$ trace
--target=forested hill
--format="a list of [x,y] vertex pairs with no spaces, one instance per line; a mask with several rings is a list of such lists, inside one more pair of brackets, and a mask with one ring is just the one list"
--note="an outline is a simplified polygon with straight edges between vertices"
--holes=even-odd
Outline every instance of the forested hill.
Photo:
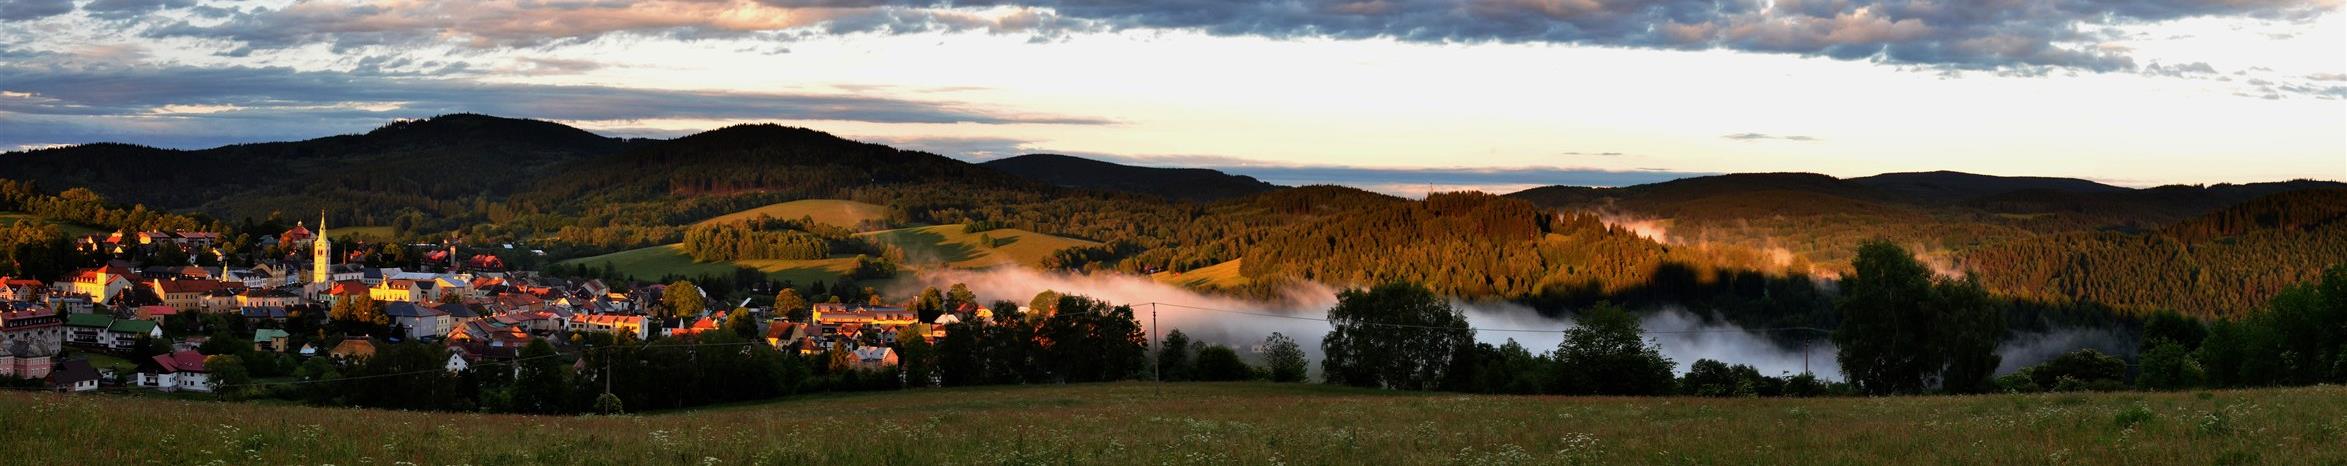
[[[319,209],[330,210],[337,226],[385,226],[401,241],[523,242],[559,260],[678,243],[694,222],[788,201],[833,198],[883,206],[887,227],[964,224],[974,232],[1006,227],[1078,240],[1039,263],[1049,268],[1146,274],[1209,271],[1212,286],[1265,295],[1290,279],[1362,286],[1395,279],[1425,283],[1448,295],[1567,305],[1639,295],[1712,294],[1799,322],[1815,315],[1818,300],[1782,298],[1809,288],[1807,278],[1843,275],[1858,244],[1878,238],[1895,240],[1945,271],[1975,276],[2001,293],[2039,301],[2110,305],[2133,312],[2166,308],[2201,315],[2230,315],[2262,302],[2281,286],[2341,261],[2340,194],[2347,184],[2317,181],[2130,189],[2071,179],[1998,177],[1948,172],[1890,174],[1851,179],[1804,173],[1732,174],[1617,188],[1545,187],[1506,195],[1452,194],[1416,201],[1334,185],[1281,188],[1210,171],[1132,167],[1039,154],[980,164],[776,125],[739,125],[668,140],[619,140],[548,122],[471,115],[394,123],[365,134],[183,151],[114,144],[95,144],[0,155],[0,178],[31,180],[0,212],[25,211],[50,221],[104,228],[186,225],[239,229],[227,250],[257,255],[251,239],[280,232],[292,222],[266,220],[273,211],[305,219]],[[152,221],[134,203],[156,210],[208,214],[221,221]]]
[[1280,188],[1251,177],[1227,174],[1216,170],[1197,168],[1163,168],[1132,166],[1070,156],[1050,154],[1031,154],[983,162],[979,165],[1045,183],[1060,186],[1120,191],[1158,196],[1172,199],[1205,202],[1265,192]]
[[438,213],[435,204],[466,201],[478,197],[494,200],[531,185],[534,179],[552,176],[560,164],[618,153],[641,142],[605,137],[556,123],[468,114],[457,114],[389,124],[364,134],[335,136],[302,141],[243,144],[200,150],[173,150],[123,144],[102,143],[29,151],[0,158],[0,177],[37,182],[51,190],[82,186],[102,194],[114,202],[143,204],[169,210],[198,210],[225,218],[264,217],[272,210],[302,211],[334,206],[352,216],[378,212],[383,219],[404,207]]
[[1849,181],[1876,189],[1911,201],[1937,203],[1957,203],[2001,194],[2025,191],[2035,191],[2073,193],[2100,193],[2129,191],[2124,188],[2081,179],[2044,177],[2011,177],[1984,175],[1948,171],[1892,173],[1849,179]]
[[2323,270],[2347,262],[2347,189],[2316,189],[2275,194],[2146,233],[2079,232],[2030,238],[1992,245],[1962,254],[1962,266],[1999,294],[2051,301],[2091,302],[2135,311],[2174,310],[2205,316],[2237,316],[2257,308],[2284,288],[2316,278]]

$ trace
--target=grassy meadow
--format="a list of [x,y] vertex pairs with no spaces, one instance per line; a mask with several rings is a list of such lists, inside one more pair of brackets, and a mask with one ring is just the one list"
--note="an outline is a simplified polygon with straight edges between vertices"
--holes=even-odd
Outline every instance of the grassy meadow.
[[1191,288],[1233,288],[1247,285],[1251,281],[1241,273],[1242,259],[1234,259],[1210,266],[1181,272],[1157,272],[1150,277],[1158,282]]
[[884,222],[887,217],[887,208],[881,205],[845,200],[812,199],[778,203],[733,213],[698,222],[697,225],[705,225],[742,222],[764,216],[780,219],[811,218],[817,223],[852,229],[864,222]]
[[1987,464],[2102,465],[2143,464],[2347,464],[2347,387],[2320,387],[2240,391],[1796,399],[1518,397],[1371,391],[1314,385],[1117,383],[1111,384],[966,388],[801,397],[777,402],[625,416],[565,417],[400,412],[175,400],[119,396],[0,392],[0,457],[22,464],[988,464]]
[[60,232],[70,237],[75,236],[82,236],[105,232],[102,230],[74,223],[50,221],[39,216],[28,213],[11,211],[0,211],[0,226],[7,226],[22,222],[36,222],[54,224],[59,227]]
[[1067,248],[1094,245],[1099,243],[1018,229],[1007,228],[971,233],[961,223],[880,231],[861,234],[904,249],[909,265],[942,265],[955,268],[981,268],[1014,264],[1035,267],[1051,253]]

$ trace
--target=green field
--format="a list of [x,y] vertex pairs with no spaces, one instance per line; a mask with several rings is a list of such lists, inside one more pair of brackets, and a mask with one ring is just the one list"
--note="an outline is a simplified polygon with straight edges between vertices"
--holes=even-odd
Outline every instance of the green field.
[[780,219],[790,219],[811,218],[818,223],[853,229],[864,222],[883,222],[887,217],[887,207],[879,205],[845,200],[824,200],[819,199],[784,202],[728,214],[700,222],[696,225],[742,222],[764,216]]
[[1049,254],[1066,248],[1095,245],[1100,243],[1008,228],[969,234],[961,224],[952,224],[881,231],[861,234],[904,249],[907,265],[943,265],[955,268],[980,268],[1009,265],[1037,266]]
[[2241,391],[1795,399],[1767,398],[1602,398],[1491,396],[1357,390],[1315,385],[1120,383],[951,389],[821,396],[672,413],[607,417],[552,417],[404,412],[20,392],[0,393],[0,415],[10,432],[0,438],[0,457],[17,464],[930,464],[2026,464],[2034,465],[2207,464],[2347,464],[2347,388],[2325,387]]
[[76,237],[94,234],[103,233],[103,230],[73,223],[49,221],[38,216],[27,213],[11,211],[0,211],[0,226],[14,225],[19,222],[39,222],[57,225],[60,232],[69,237]]
[[1182,272],[1161,272],[1150,275],[1156,281],[1185,287],[1210,289],[1221,288],[1232,288],[1244,286],[1251,281],[1240,273],[1243,259],[1235,259],[1206,267]]
[[617,270],[643,280],[653,280],[671,274],[689,277],[707,275],[730,275],[736,266],[755,268],[778,280],[788,280],[802,284],[817,281],[832,282],[854,271],[855,262],[852,257],[815,260],[751,260],[727,262],[696,262],[682,251],[676,243],[563,261],[561,265],[572,266],[583,264],[598,267],[607,263]]
[[329,234],[334,238],[359,238],[374,241],[389,241],[394,240],[394,226],[370,226],[340,227],[330,227]]

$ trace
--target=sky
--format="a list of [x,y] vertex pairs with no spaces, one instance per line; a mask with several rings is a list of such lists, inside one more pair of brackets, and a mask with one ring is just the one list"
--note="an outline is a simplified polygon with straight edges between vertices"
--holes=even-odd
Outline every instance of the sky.
[[400,119],[464,112],[551,120],[615,136],[672,137],[739,123],[773,122],[972,160],[1057,152],[1139,165],[1214,167],[1280,184],[1343,183],[1402,195],[1459,188],[1503,192],[1549,184],[1614,186],[1714,173],[1802,171],[1844,176],[1926,170],[2084,178],[2126,186],[2347,178],[2347,16],[2338,0],[1282,0],[1125,2],[1093,0],[382,0],[378,1],[0,0],[0,151],[105,141],[188,148],[357,133]]

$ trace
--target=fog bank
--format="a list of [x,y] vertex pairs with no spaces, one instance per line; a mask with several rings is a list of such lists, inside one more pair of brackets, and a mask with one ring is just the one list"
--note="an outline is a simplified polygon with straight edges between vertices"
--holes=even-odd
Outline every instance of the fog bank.
[[[1007,300],[1024,303],[1043,290],[1086,296],[1114,304],[1132,306],[1145,330],[1180,330],[1198,341],[1229,346],[1250,354],[1273,331],[1292,337],[1309,355],[1313,372],[1318,373],[1321,341],[1332,326],[1321,320],[1336,302],[1336,289],[1316,284],[1293,285],[1282,291],[1278,300],[1260,301],[1207,294],[1137,276],[1118,274],[1069,274],[1018,268],[998,268],[986,270],[953,270],[923,273],[889,289],[890,294],[910,294],[928,286],[944,289],[956,283],[965,284],[984,301]],[[1686,309],[1675,306],[1641,311],[1641,326],[1682,374],[1698,358],[1753,366],[1765,375],[1801,374],[1806,354],[1809,369],[1822,378],[1838,381],[1842,376],[1834,362],[1835,347],[1823,340],[1806,349],[1781,347],[1763,333],[1704,318]],[[1498,345],[1512,338],[1534,354],[1552,351],[1563,341],[1563,331],[1574,325],[1570,318],[1547,318],[1527,306],[1505,302],[1474,302],[1454,300],[1452,305],[1466,316],[1479,341]]]

